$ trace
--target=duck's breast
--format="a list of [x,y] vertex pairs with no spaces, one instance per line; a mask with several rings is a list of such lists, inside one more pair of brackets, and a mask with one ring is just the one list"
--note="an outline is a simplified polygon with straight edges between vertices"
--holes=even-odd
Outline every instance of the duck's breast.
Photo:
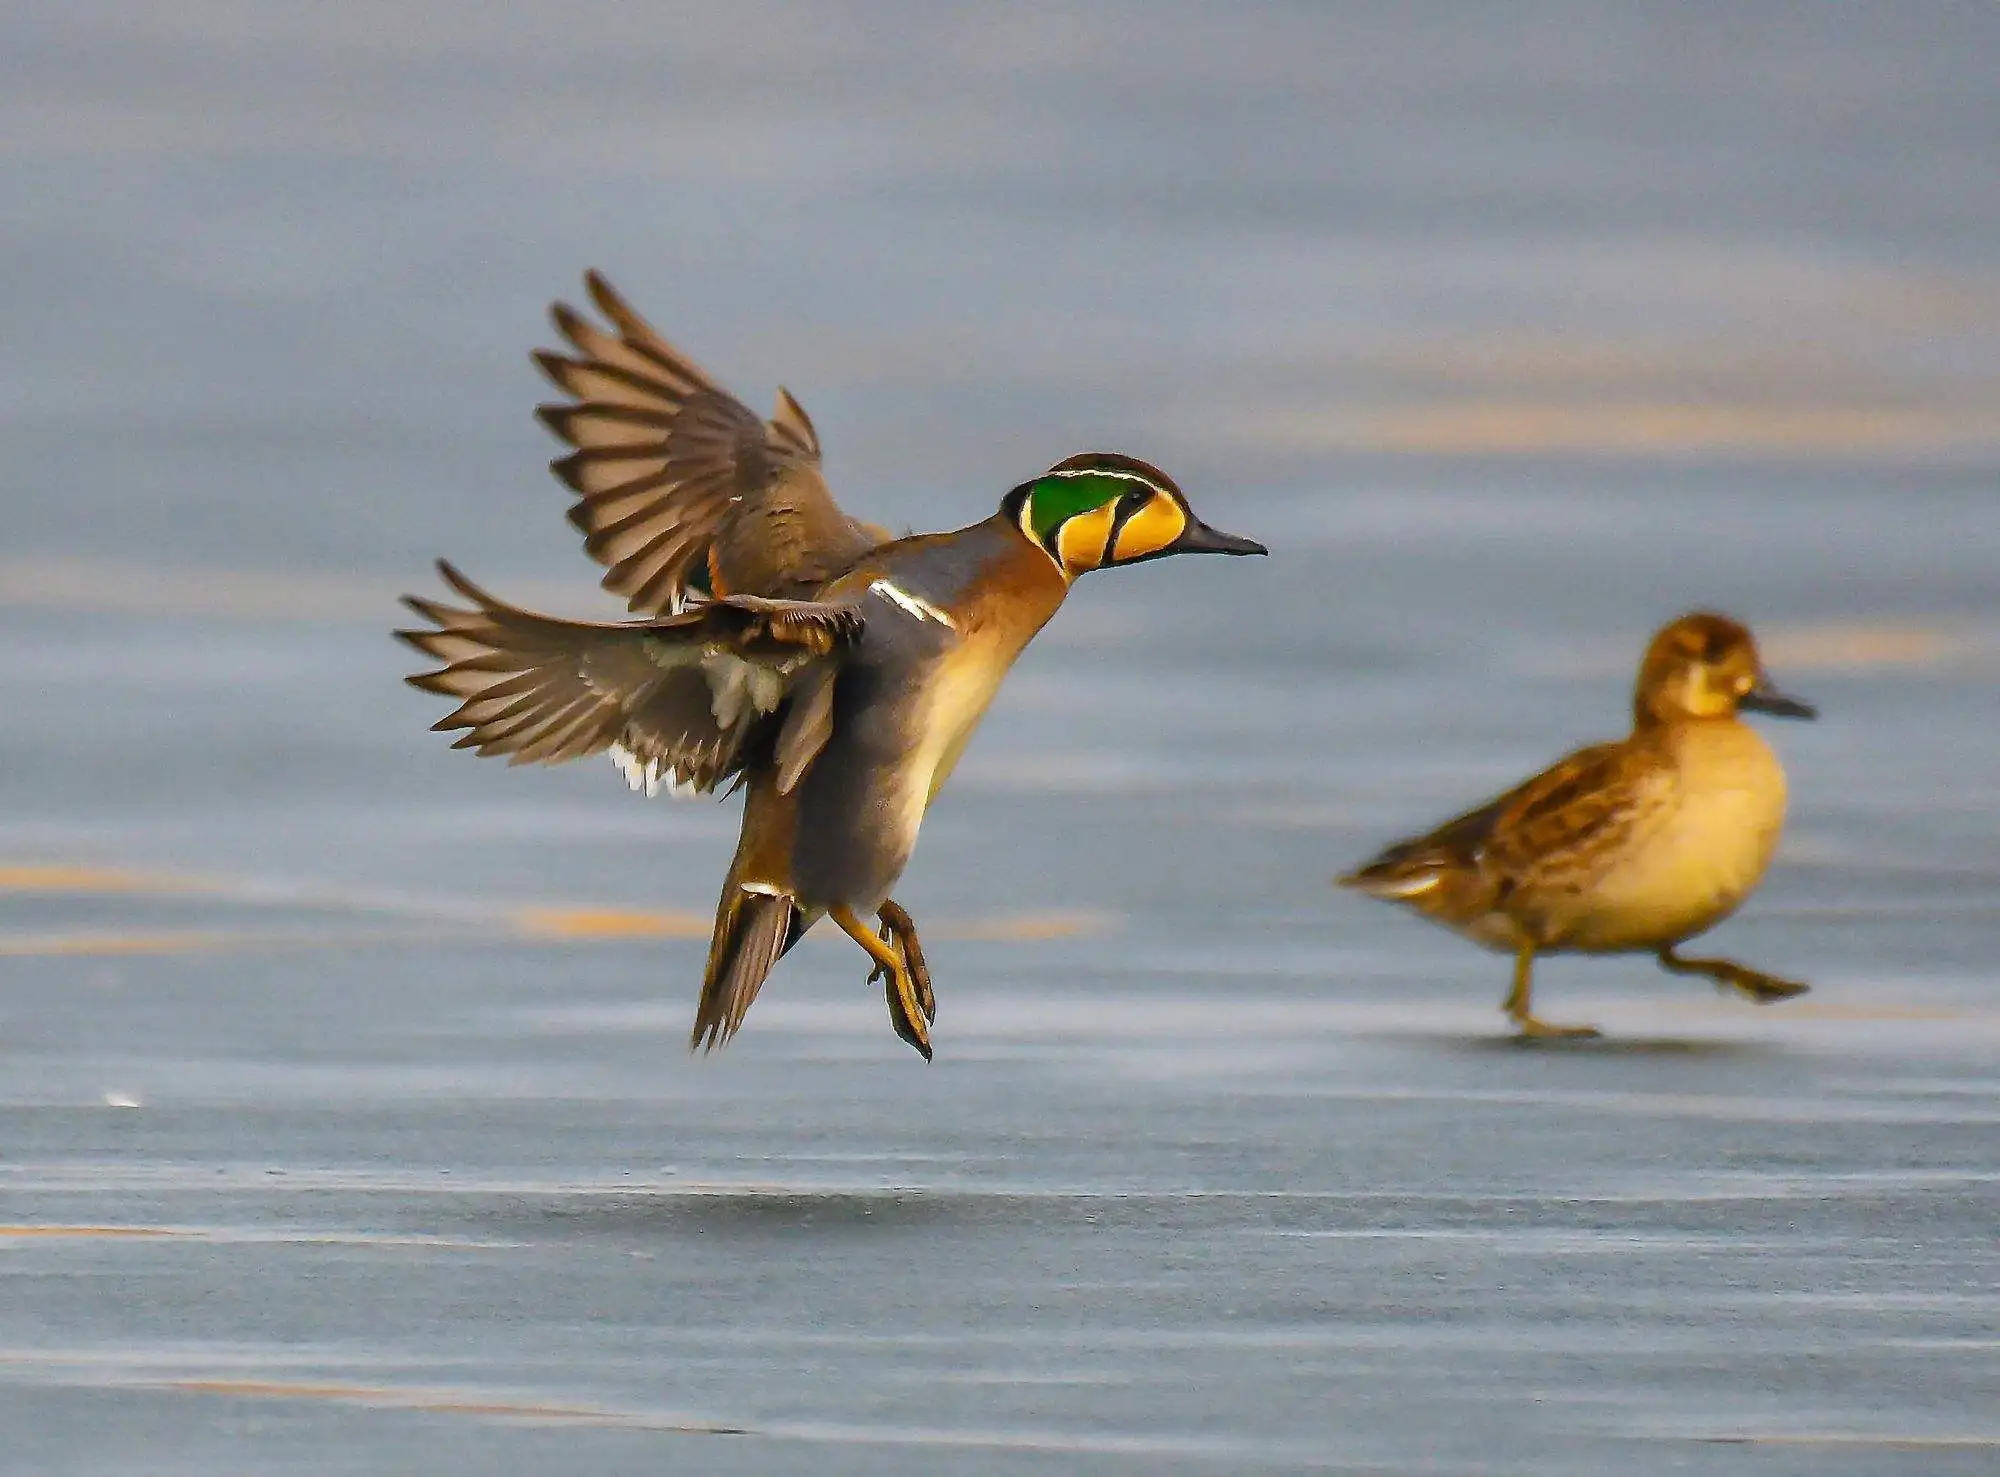
[[836,678],[832,735],[802,784],[795,866],[803,896],[872,911],[887,894],[910,857],[928,804],[951,770],[1020,650],[1060,604],[1064,588],[1050,561],[998,521],[948,535],[908,539],[888,548],[846,582],[865,605],[863,635]]
[[1782,768],[1765,740],[1747,725],[1732,721],[1688,724],[1669,737],[1675,780],[1671,801],[1642,838],[1605,870],[1570,925],[1566,946],[1588,951],[1652,947],[1694,936],[1726,919],[1760,883],[1778,843],[1786,812],[1786,784]]

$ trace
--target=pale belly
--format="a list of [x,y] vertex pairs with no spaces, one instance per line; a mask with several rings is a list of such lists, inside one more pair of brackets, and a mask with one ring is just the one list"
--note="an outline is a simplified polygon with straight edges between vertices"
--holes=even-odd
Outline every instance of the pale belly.
[[913,853],[925,813],[987,709],[1016,655],[1060,605],[1066,587],[1048,557],[1003,520],[955,534],[904,541],[884,565],[857,570],[849,582],[869,602],[862,640],[836,684],[834,732],[800,784],[791,848],[791,883],[803,903],[871,911],[890,895]]
[[901,841],[900,849],[905,862],[913,849],[928,805],[946,781],[997,692],[1006,668],[973,649],[963,648],[952,655],[927,688],[922,721],[916,727],[923,736],[910,762],[902,771],[892,793],[882,797]]
[[1768,868],[1784,824],[1786,796],[1783,772],[1766,744],[1749,729],[1732,726],[1732,731],[1695,735],[1682,759],[1680,793],[1650,835],[1601,875],[1561,921],[1559,946],[1588,952],[1655,947],[1699,934],[1726,919],[1758,885]]

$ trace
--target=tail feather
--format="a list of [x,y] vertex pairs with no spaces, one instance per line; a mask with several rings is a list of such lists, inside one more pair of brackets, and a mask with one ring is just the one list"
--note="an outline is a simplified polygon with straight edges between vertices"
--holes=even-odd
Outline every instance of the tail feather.
[[1445,879],[1445,868],[1434,862],[1377,862],[1337,878],[1338,885],[1356,890],[1377,898],[1395,901],[1410,901],[1441,886]]
[[690,1049],[714,1050],[726,1045],[740,1027],[761,986],[776,963],[803,932],[793,899],[782,894],[750,892],[732,884],[719,915],[694,1027],[690,1039]]
[[1338,885],[1391,901],[1409,901],[1433,891],[1455,874],[1476,871],[1488,816],[1477,812],[1424,835],[1392,844],[1359,868],[1337,879]]
[[1486,875],[1480,861],[1498,809],[1498,802],[1457,818],[1430,833],[1393,844],[1364,865],[1337,879],[1337,884],[1376,898],[1408,906],[1421,914],[1453,926],[1464,926],[1491,910],[1500,899],[1495,880]]

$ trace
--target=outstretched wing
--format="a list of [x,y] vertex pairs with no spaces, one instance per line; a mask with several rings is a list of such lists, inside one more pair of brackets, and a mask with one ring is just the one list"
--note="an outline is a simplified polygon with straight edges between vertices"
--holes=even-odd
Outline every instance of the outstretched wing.
[[579,496],[569,518],[584,534],[586,551],[609,571],[601,582],[637,612],[662,615],[679,609],[690,593],[807,597],[888,538],[886,531],[850,519],[836,504],[822,476],[818,438],[803,409],[781,388],[773,418],[767,424],[668,343],[593,270],[585,278],[591,298],[610,325],[610,332],[560,302],[551,309],[554,323],[575,353],[536,352],[536,363],[573,401],[538,407],[538,418],[576,451],[550,466]]
[[662,619],[627,623],[579,622],[548,617],[505,604],[440,560],[439,573],[472,606],[468,609],[410,595],[404,602],[434,628],[396,632],[399,638],[445,665],[407,679],[413,686],[457,699],[459,706],[433,727],[464,732],[452,746],[521,763],[553,763],[610,750],[634,786],[653,794],[664,780],[705,792],[735,773],[766,740],[793,754],[792,777],[803,771],[825,734],[779,737],[780,711],[796,684],[815,692],[830,680],[840,652],[861,632],[861,616],[854,606],[739,597],[702,602]]

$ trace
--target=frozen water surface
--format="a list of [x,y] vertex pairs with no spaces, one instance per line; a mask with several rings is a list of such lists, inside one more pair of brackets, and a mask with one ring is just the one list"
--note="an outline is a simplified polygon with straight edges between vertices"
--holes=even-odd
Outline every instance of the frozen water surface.
[[[2000,13],[1980,6],[1643,5],[720,9],[495,18],[476,5],[268,7],[36,5],[0,21],[0,336],[9,537],[0,577],[0,1466],[10,1473],[1294,1473],[1989,1473],[2000,1450],[2000,1006],[1992,947],[2000,917],[2000,189]],[[1087,445],[1159,459],[1217,524],[1269,542],[1269,562],[1179,561],[1089,580],[1022,663],[935,814],[901,896],[925,925],[942,1001],[932,1068],[896,1041],[856,950],[814,938],[785,963],[727,1054],[691,1060],[683,1045],[731,810],[632,798],[608,764],[517,773],[448,753],[385,631],[438,552],[518,598],[603,614],[528,414],[542,305],[593,263],[754,404],[782,378],[815,414],[849,506],[903,527],[971,522],[1022,476]],[[1815,983],[1800,1003],[1759,1011],[1633,961],[1555,961],[1542,976],[1549,1013],[1608,1027],[1594,1047],[1522,1050],[1502,1038],[1504,963],[1325,885],[1335,870],[1621,722],[1631,662],[1656,623],[1696,603],[1740,613],[1825,721],[1773,730],[1793,775],[1794,819],[1778,869],[1716,947]]]

